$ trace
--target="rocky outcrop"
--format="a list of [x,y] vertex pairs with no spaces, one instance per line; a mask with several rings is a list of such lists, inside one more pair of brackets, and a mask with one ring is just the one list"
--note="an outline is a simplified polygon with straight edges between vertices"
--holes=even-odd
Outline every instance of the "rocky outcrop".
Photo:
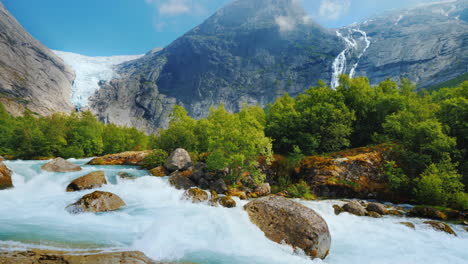
[[200,203],[205,201],[208,200],[208,194],[204,191],[199,188],[191,188],[193,189],[186,190],[183,195],[185,199],[193,201],[191,202],[193,203]]
[[126,205],[124,201],[118,196],[114,194],[109,192],[95,191],[95,192],[85,195],[76,202],[67,206],[66,209],[69,213],[78,214],[76,213],[91,212],[95,213],[98,212],[104,212],[117,210],[122,207]]
[[67,186],[66,191],[69,192],[79,191],[82,190],[98,188],[105,184],[107,184],[107,180],[106,180],[104,171],[95,171],[74,180]]
[[358,216],[365,216],[367,213],[366,209],[361,205],[361,203],[355,200],[348,203],[347,203],[342,207],[344,211]]
[[278,243],[286,243],[296,248],[300,248],[308,255],[314,257],[323,259],[328,255],[330,247],[331,241],[330,233],[327,224],[323,218],[311,209],[291,200],[277,196],[268,196],[250,202],[244,206],[245,209],[249,215],[251,221],[261,229],[269,239]]
[[0,263],[5,264],[70,264],[117,264],[115,263],[124,264],[171,264],[167,263],[155,262],[147,257],[141,252],[136,251],[114,252],[102,252],[98,251],[80,252],[80,254],[76,254],[76,252],[56,251],[37,249],[31,249],[26,251],[0,251]]
[[447,233],[452,235],[457,236],[457,235],[450,226],[444,223],[435,221],[425,221],[424,223],[430,226],[435,230]]
[[178,171],[183,171],[188,169],[192,166],[192,162],[189,154],[185,149],[179,148],[175,150],[174,150],[167,159],[164,166],[170,172]]
[[142,163],[145,158],[152,152],[150,151],[130,151],[126,152],[114,154],[111,154],[100,157],[97,157],[93,159],[86,164],[91,165],[143,165]]
[[57,112],[72,112],[74,108],[71,102],[72,84],[74,77],[73,71],[58,57],[54,53],[31,36],[5,8],[0,1],[0,103],[3,103],[7,111],[15,115],[21,115],[23,111],[27,108],[41,115],[48,115]]
[[236,207],[236,203],[234,199],[231,198],[233,197],[228,196],[224,196],[218,199],[218,203],[222,206],[228,208],[232,208]]
[[82,169],[81,167],[60,157],[58,157],[43,165],[40,169],[51,172],[66,172],[81,171]]
[[8,169],[8,167],[1,161],[4,159],[0,159],[0,190],[11,188],[13,187],[12,177],[12,171]]
[[446,215],[438,210],[434,208],[425,206],[417,206],[410,210],[410,211],[407,216],[425,218],[439,220],[446,220],[448,219]]

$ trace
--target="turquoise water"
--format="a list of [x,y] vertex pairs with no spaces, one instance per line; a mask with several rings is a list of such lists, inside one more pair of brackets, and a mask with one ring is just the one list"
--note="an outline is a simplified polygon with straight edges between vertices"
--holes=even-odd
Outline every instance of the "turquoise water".
[[[277,244],[268,240],[260,230],[250,222],[242,207],[245,202],[237,200],[238,206],[232,209],[210,207],[206,204],[193,204],[182,199],[183,192],[172,188],[168,183],[168,179],[149,176],[147,171],[127,166],[83,166],[83,171],[70,173],[52,173],[41,171],[40,167],[47,161],[7,161],[6,163],[15,173],[12,177],[16,188],[0,191],[0,247],[12,246],[16,248],[30,247],[61,248],[79,250],[85,248],[128,249],[142,251],[153,259],[173,261],[182,260],[205,264],[256,263],[260,264],[301,263],[323,263],[319,260],[313,261],[293,251],[289,246]],[[423,225],[422,220],[387,217],[380,219],[353,216],[348,214],[334,215],[331,205],[339,201],[301,202],[321,214],[329,225],[332,237],[332,247],[325,263],[468,263],[468,233],[459,226],[452,226],[460,236],[456,237],[435,231]],[[91,190],[71,193],[65,192],[66,186],[74,179],[95,170],[104,170],[109,183],[98,190],[116,193],[128,204],[119,211],[95,214],[70,215],[63,209]],[[123,180],[115,177],[121,170],[139,177],[135,180]],[[398,224],[401,221],[411,221],[417,225],[417,229],[413,230]],[[88,160],[72,160],[82,166]]]

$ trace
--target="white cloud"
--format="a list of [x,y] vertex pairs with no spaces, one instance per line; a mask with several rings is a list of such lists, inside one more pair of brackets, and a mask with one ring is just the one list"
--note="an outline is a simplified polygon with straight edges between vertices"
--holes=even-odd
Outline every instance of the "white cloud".
[[348,12],[351,4],[351,0],[322,0],[320,3],[319,11],[318,12],[318,16],[324,19],[333,20],[340,18],[340,17]]
[[281,32],[285,32],[293,30],[295,28],[296,24],[295,20],[293,18],[285,16],[279,16],[275,18],[275,21],[279,27]]
[[159,6],[159,13],[163,15],[178,15],[191,12],[190,11],[190,9],[189,4],[187,0],[170,0],[163,3]]

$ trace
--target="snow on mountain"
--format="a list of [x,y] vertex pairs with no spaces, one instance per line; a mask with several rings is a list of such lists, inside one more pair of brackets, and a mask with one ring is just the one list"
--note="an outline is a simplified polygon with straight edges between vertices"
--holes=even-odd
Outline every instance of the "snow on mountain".
[[54,53],[63,59],[65,63],[69,65],[75,71],[76,77],[73,84],[72,91],[72,102],[76,107],[78,109],[88,106],[88,99],[95,91],[99,89],[98,81],[108,81],[119,76],[115,70],[115,66],[124,62],[137,59],[144,55],[117,56],[101,57],[91,57],[69,52],[58,51],[54,51]]

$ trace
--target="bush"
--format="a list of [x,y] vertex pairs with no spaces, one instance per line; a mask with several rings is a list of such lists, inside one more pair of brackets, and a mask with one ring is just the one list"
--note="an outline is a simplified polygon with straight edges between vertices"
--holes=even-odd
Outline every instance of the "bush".
[[390,189],[395,192],[403,192],[408,189],[409,185],[410,182],[408,178],[404,173],[402,169],[398,167],[395,161],[386,161],[384,165],[383,166],[383,175],[384,179],[388,182]]
[[77,146],[69,146],[60,151],[59,155],[63,158],[67,159],[70,158],[81,158],[85,155],[83,150]]
[[459,193],[454,194],[452,198],[452,202],[450,205],[451,207],[462,210],[468,210],[468,193],[461,192],[457,192]]
[[308,200],[313,200],[317,198],[311,193],[310,188],[306,182],[304,181],[300,181],[300,182],[290,186],[285,190],[287,191],[289,196],[293,198],[302,198]]
[[142,163],[143,163],[142,167],[146,169],[150,169],[158,167],[163,165],[168,157],[168,153],[165,151],[161,149],[156,149],[151,151],[151,152],[148,156],[143,159]]

